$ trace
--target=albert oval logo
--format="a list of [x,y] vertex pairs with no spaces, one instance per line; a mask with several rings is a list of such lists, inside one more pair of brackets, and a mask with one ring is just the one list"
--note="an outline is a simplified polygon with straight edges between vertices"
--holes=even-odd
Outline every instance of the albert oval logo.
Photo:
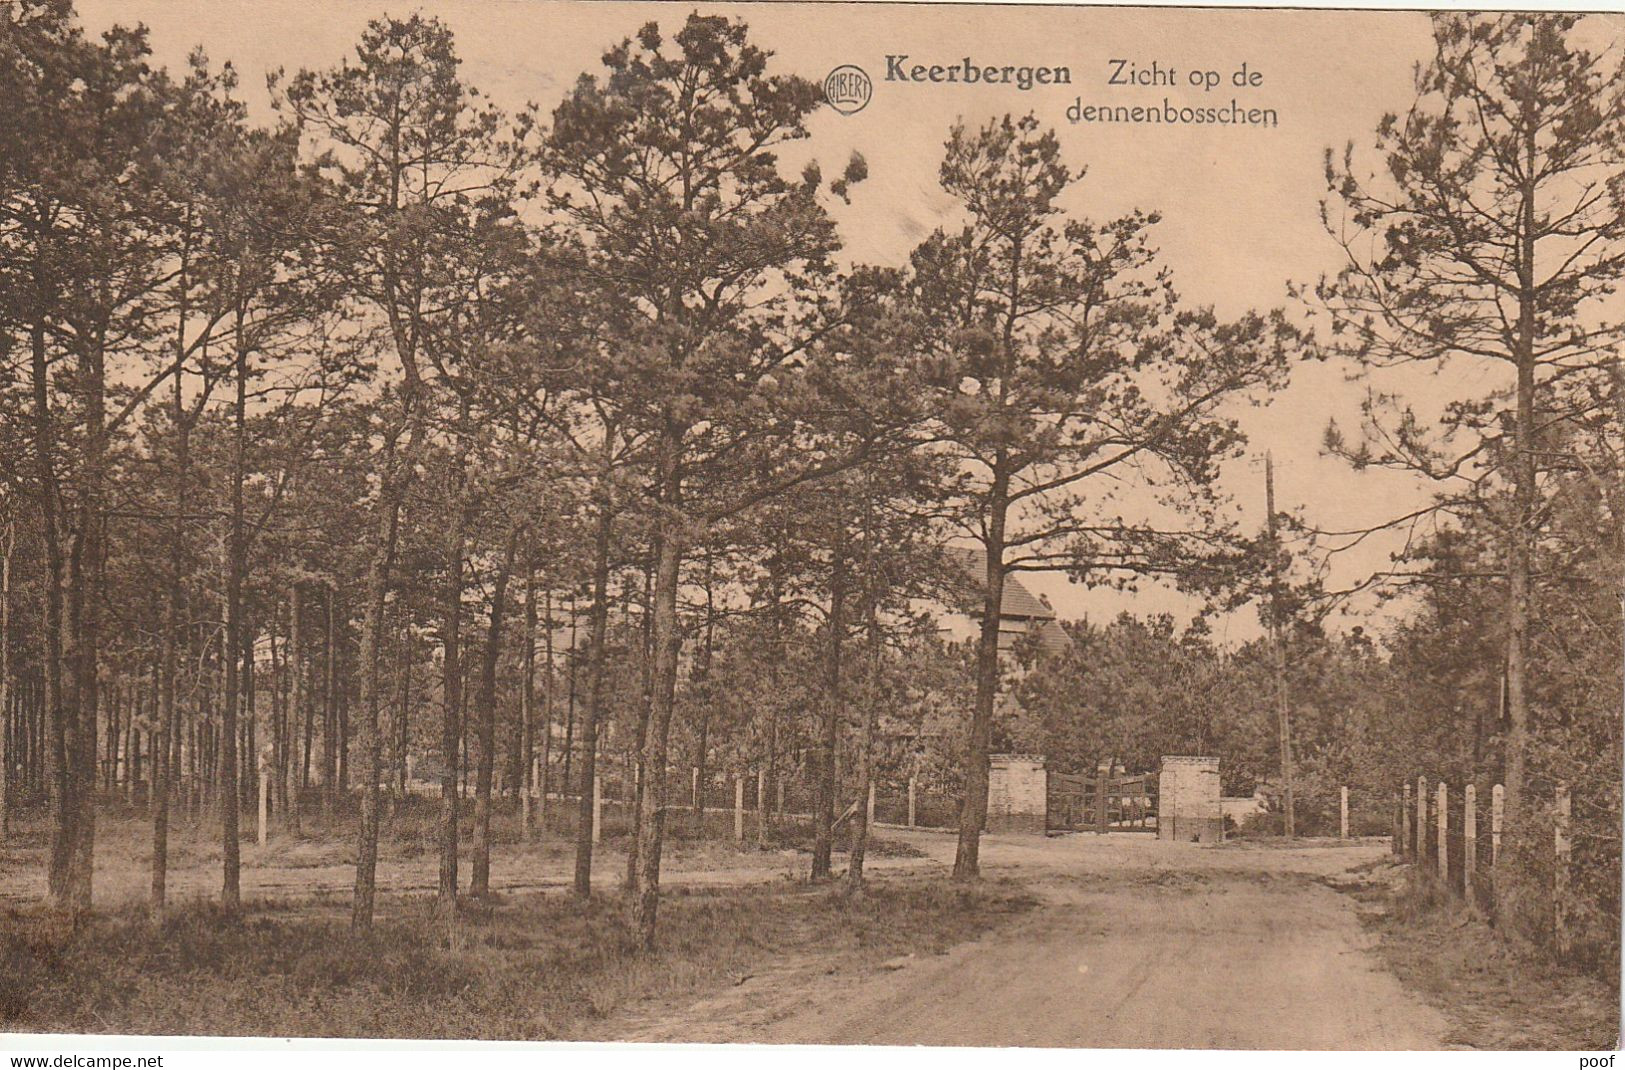
[[841,65],[831,70],[822,84],[828,103],[837,111],[844,115],[855,114],[867,106],[872,96],[873,86],[871,79],[864,70],[854,65]]

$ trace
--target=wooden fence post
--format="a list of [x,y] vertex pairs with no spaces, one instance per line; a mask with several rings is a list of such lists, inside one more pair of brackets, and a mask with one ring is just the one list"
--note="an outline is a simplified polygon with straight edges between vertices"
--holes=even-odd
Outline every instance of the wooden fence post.
[[1464,789],[1463,833],[1464,841],[1463,870],[1463,882],[1464,892],[1470,904],[1475,904],[1476,876],[1476,851],[1477,831],[1476,808],[1476,784],[1468,783]]
[[744,838],[744,780],[742,775],[736,775],[735,779],[734,808],[734,832],[736,841],[742,842]]
[[1569,903],[1571,843],[1571,802],[1570,789],[1566,783],[1559,783],[1555,788],[1554,831],[1555,864],[1553,889],[1554,931],[1557,954],[1560,959],[1568,959],[1572,948],[1572,941],[1569,926]]
[[911,775],[908,784],[908,826],[912,828],[916,826],[916,777]]
[[519,787],[519,799],[522,839],[528,841],[531,837],[532,810],[534,790],[534,786],[528,777],[523,779]]
[[1491,849],[1490,864],[1493,870],[1498,864],[1504,821],[1504,786],[1496,783],[1492,788],[1491,817]]
[[537,758],[536,763],[536,834],[544,837],[548,832],[548,782],[544,777],[548,769],[542,758]]
[[602,802],[601,777],[595,772],[592,784],[592,841],[597,844],[601,839],[601,824]]
[[756,803],[757,841],[760,846],[766,847],[766,831],[767,827],[766,812],[767,799],[765,770],[759,767],[756,774]]
[[1396,856],[1401,856],[1403,852],[1403,838],[1402,833],[1403,823],[1402,800],[1397,792],[1393,799],[1391,817],[1391,853]]
[[1340,791],[1340,839],[1347,840],[1349,827],[1348,816],[1348,806],[1349,794],[1347,786],[1341,786]]
[[1415,855],[1418,864],[1425,864],[1427,860],[1427,843],[1428,833],[1427,822],[1428,800],[1425,776],[1418,776],[1416,787]]
[[1412,786],[1407,780],[1402,786],[1401,817],[1401,853],[1407,860],[1415,861],[1412,813]]
[[866,805],[866,825],[872,828],[875,818],[876,794],[876,787],[875,782],[871,779],[868,790]]
[[1446,783],[1441,780],[1437,787],[1436,814],[1436,870],[1441,881],[1448,886],[1449,880],[1448,841],[1448,789]]

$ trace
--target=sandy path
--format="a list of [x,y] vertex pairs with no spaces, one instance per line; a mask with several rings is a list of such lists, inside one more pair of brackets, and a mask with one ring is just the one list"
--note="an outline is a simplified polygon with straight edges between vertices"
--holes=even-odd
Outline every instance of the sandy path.
[[[1384,844],[1292,850],[1163,844],[1144,836],[1078,837],[1048,841],[989,838],[984,849],[986,873],[1020,876],[1042,899],[1042,905],[1016,923],[942,955],[897,960],[866,976],[829,976],[814,959],[793,963],[696,1006],[645,1011],[644,1019],[605,1024],[604,1035],[626,1040],[800,1043],[1275,1049],[1437,1049],[1447,1024],[1381,968],[1355,913],[1355,902],[1322,882],[1383,854]],[[929,836],[916,838],[942,862],[952,842]]]

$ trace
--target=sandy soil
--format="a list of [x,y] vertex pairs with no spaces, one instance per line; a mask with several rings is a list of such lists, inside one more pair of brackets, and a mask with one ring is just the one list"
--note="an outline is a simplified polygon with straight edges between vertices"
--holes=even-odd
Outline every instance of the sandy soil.
[[[1382,969],[1356,913],[1355,900],[1335,889],[1352,868],[1382,858],[1386,843],[1271,848],[1236,844],[1211,849],[1124,834],[1051,839],[987,837],[984,841],[984,873],[1018,878],[1042,898],[1042,905],[1013,924],[941,955],[894,960],[864,976],[835,975],[815,956],[789,963],[697,1005],[644,1008],[640,1014],[602,1023],[601,1039],[649,1041],[1273,1049],[1435,1049],[1445,1047],[1446,1021]],[[953,843],[947,835],[909,834],[908,838],[931,854],[928,869],[951,862]]]

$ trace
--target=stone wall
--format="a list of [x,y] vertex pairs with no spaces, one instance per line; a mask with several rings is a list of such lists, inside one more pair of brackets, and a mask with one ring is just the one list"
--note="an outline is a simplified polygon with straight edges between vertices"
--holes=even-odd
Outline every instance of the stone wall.
[[1220,798],[1219,758],[1213,757],[1185,756],[1162,756],[1159,778],[1158,817],[1158,838],[1182,841],[1219,842],[1223,837],[1223,814]]
[[1033,755],[997,754],[990,758],[987,831],[998,833],[1026,833],[1041,834],[1045,831],[1047,803],[1047,775],[1042,757]]
[[1238,828],[1249,819],[1266,811],[1264,803],[1255,796],[1221,798],[1222,815]]

